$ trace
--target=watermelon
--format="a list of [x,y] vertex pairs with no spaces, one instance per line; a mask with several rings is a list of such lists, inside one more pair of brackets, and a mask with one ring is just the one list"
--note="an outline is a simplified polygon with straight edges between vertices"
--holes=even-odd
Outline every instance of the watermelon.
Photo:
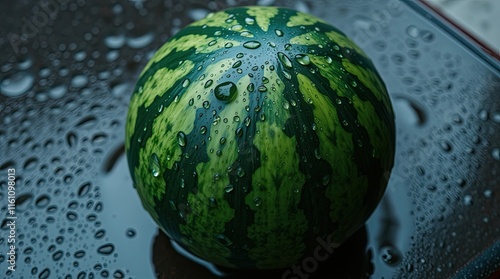
[[393,163],[395,144],[395,129],[392,105],[385,86],[369,57],[341,31],[321,19],[288,8],[251,6],[233,8],[214,13],[183,28],[156,51],[140,75],[131,98],[126,123],[126,155],[133,182],[144,207],[163,231],[174,241],[201,258],[223,267],[243,269],[271,269],[286,268],[305,257],[313,255],[316,247],[327,240],[332,248],[339,245],[366,221],[383,195]]

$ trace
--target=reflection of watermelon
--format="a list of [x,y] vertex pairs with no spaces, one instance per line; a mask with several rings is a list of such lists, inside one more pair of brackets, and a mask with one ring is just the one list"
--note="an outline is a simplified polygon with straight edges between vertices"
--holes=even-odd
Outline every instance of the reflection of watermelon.
[[370,59],[350,40],[334,27],[317,18],[288,9],[271,7],[246,7],[230,9],[213,14],[184,28],[159,49],[141,74],[132,97],[127,118],[126,145],[128,161],[135,186],[147,211],[169,236],[195,254],[214,263],[227,267],[264,269],[288,267],[303,256],[312,255],[319,236],[340,243],[365,221],[383,194],[393,162],[395,139],[393,112],[387,92]]

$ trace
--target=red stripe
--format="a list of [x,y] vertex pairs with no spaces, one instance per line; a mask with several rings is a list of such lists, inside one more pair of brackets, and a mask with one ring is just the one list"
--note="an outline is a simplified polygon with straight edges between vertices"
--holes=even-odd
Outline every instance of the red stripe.
[[498,270],[487,279],[499,279],[500,277],[500,269]]
[[428,8],[441,17],[461,32],[465,35],[481,48],[484,51],[494,58],[498,60],[500,60],[500,53],[495,51],[488,45],[487,44],[476,37],[470,32],[455,22],[439,9],[434,6],[426,1],[424,0],[419,0],[420,4],[421,3]]

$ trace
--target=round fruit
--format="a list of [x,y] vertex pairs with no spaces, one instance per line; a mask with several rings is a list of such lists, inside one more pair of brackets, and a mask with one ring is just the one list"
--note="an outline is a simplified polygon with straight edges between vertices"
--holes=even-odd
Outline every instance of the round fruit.
[[384,192],[393,162],[395,144],[394,117],[389,97],[383,82],[367,55],[339,30],[320,19],[291,9],[272,7],[240,7],[217,12],[182,29],[158,50],[141,73],[130,102],[126,131],[126,152],[133,181],[145,208],[168,236],[199,257],[225,267],[268,269],[288,267],[305,256],[311,256],[320,243],[329,242],[339,244],[364,223],[376,206]]

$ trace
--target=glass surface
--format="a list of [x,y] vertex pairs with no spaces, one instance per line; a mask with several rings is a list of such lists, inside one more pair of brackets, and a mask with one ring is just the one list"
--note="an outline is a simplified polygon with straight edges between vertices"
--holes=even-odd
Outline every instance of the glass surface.
[[[484,279],[500,268],[500,132],[500,107],[499,103],[500,81],[498,62],[484,59],[445,28],[416,4],[396,1],[273,1],[200,1],[89,1],[42,0],[36,1],[12,1],[0,9],[0,273],[2,278],[216,278],[217,274],[232,278],[281,278],[284,271],[268,272],[240,272],[199,264],[181,255],[143,209],[132,185],[123,151],[125,117],[130,96],[138,75],[155,50],[183,26],[208,14],[230,6],[251,4],[288,6],[318,16],[338,27],[356,42],[373,60],[388,88],[396,114],[397,140],[396,161],[386,194],[369,221],[320,266],[309,278],[442,278],[470,276]],[[11,231],[7,201],[9,169],[15,170],[16,198],[15,216],[16,260],[15,271],[9,271],[9,238]]]

